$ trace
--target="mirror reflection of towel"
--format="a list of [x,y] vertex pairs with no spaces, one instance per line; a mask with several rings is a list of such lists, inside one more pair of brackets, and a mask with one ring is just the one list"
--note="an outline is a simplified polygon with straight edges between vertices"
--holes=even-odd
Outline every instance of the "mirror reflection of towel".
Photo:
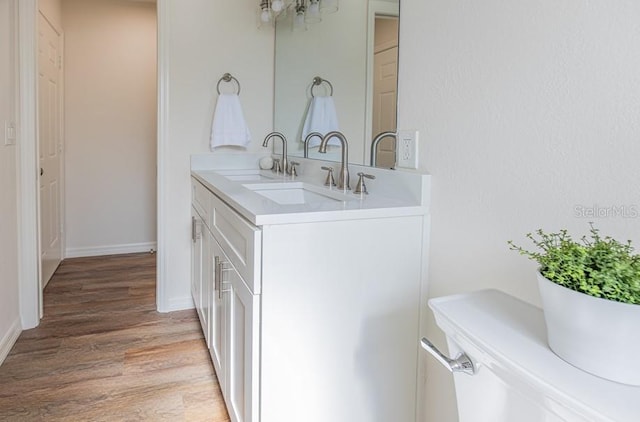
[[[318,132],[324,135],[329,132],[339,130],[336,109],[332,96],[319,97],[317,96],[312,98],[306,115],[302,133],[302,142],[310,132]],[[309,142],[309,147],[314,147],[319,145],[321,141],[318,137],[313,137]],[[341,145],[338,139],[334,137],[329,140],[328,145]]]
[[251,138],[250,133],[244,118],[238,94],[220,94],[218,97],[214,114],[212,125],[210,141],[210,147],[212,151],[215,147],[225,146],[239,146],[246,147],[250,142]]

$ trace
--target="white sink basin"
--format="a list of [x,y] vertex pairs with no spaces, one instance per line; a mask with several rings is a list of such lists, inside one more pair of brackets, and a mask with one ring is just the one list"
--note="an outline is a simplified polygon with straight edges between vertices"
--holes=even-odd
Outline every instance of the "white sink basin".
[[259,174],[245,174],[241,175],[232,175],[224,176],[228,179],[234,181],[252,181],[265,180],[269,180],[269,178]]
[[298,204],[304,204],[328,202],[341,202],[355,200],[356,198],[340,191],[332,191],[328,189],[301,182],[289,182],[286,183],[243,184],[243,186],[279,204],[285,205]]
[[227,170],[225,171],[218,171],[219,174],[230,180],[235,181],[239,181],[243,182],[247,181],[255,181],[272,180],[272,178],[265,175],[258,170]]

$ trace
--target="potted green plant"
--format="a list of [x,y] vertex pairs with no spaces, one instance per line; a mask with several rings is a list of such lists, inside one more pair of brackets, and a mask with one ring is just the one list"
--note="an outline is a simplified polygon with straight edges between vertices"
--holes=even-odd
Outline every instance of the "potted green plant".
[[602,237],[592,223],[589,235],[575,241],[565,229],[555,233],[546,233],[541,230],[526,235],[536,247],[537,251],[529,251],[509,241],[510,248],[539,263],[538,281],[547,331],[547,340],[552,351],[569,363],[592,374],[617,382],[633,385],[640,385],[640,371],[632,361],[640,354],[640,255],[634,254],[631,242],[621,243],[610,237]]

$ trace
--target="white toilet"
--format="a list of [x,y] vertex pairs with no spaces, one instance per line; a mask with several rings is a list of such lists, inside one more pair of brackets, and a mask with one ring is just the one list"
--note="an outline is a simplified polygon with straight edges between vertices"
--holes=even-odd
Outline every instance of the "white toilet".
[[[555,421],[606,422],[640,422],[640,387],[621,384],[606,380],[577,369],[556,356],[549,348],[546,341],[546,331],[542,310],[497,290],[484,290],[472,293],[438,298],[428,301],[438,325],[446,333],[450,356],[463,355],[456,360],[444,356],[426,339],[421,340],[423,347],[453,371],[460,422],[550,422]],[[629,356],[629,362],[619,362],[620,365],[628,365],[630,371],[640,371],[638,356]],[[465,356],[471,361],[465,364]]]

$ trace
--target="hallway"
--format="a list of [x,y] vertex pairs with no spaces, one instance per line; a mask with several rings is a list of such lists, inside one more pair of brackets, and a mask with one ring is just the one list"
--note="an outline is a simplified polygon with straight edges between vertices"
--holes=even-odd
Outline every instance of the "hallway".
[[155,286],[156,268],[155,255],[147,253],[71,259],[63,261],[44,292],[44,316],[39,327],[23,332],[0,369],[0,421],[201,421],[223,422],[229,421],[196,314],[193,310],[161,314],[156,312]]

